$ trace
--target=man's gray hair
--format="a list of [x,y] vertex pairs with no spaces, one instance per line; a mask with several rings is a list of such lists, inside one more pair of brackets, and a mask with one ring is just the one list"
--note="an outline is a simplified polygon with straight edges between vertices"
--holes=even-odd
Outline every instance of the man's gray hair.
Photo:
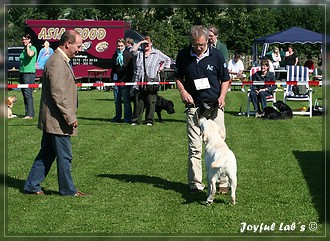
[[208,39],[209,35],[209,30],[205,27],[201,25],[197,25],[193,26],[190,32],[190,36],[191,40],[196,39],[203,36],[206,38],[204,39]]

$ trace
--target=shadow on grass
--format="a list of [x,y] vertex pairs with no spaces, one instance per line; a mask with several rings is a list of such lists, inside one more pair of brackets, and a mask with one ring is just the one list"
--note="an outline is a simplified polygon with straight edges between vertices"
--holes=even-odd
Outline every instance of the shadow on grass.
[[[78,119],[84,120],[99,121],[104,122],[108,122],[112,123],[112,118],[108,119],[110,118],[99,118],[83,117],[78,117]],[[163,117],[161,118],[163,118],[163,122],[160,122],[158,118],[156,116],[155,121],[156,123],[160,123],[160,124],[162,123],[169,122],[173,123],[172,122],[176,123],[180,122],[182,123],[186,123],[186,121],[184,120],[171,119],[167,119]],[[120,122],[123,123],[125,122]],[[114,124],[116,124],[115,122]]]
[[196,202],[201,204],[204,205],[206,200],[206,192],[194,193],[190,193],[188,189],[188,185],[180,182],[171,181],[167,180],[157,177],[153,176],[128,174],[99,174],[98,177],[106,178],[110,178],[122,181],[122,182],[135,183],[142,183],[149,184],[157,188],[159,188],[165,190],[171,190],[181,194],[183,199],[186,201],[181,204],[188,204]]
[[[11,187],[17,189],[22,193],[24,192],[24,188],[25,180],[23,180],[15,178],[9,176],[5,176],[2,174],[0,174],[0,179],[1,184],[7,186],[7,187]],[[4,182],[5,179],[5,184]]]
[[315,208],[319,214],[320,222],[325,222],[325,159],[324,152],[318,151],[293,151],[293,153],[297,159],[307,184],[309,188],[313,203]]
[[85,120],[99,121],[104,122],[111,122],[112,118],[98,118],[84,117],[79,117],[78,115],[78,119]]
[[111,100],[111,98],[107,98],[105,99],[94,99],[97,101],[105,101],[114,102],[114,101],[113,97]]
[[[1,185],[6,185],[4,186],[14,188],[19,190],[19,192],[23,194],[24,192],[24,190],[25,180],[23,180],[15,178],[9,176],[5,176],[2,174],[0,174],[0,176],[1,182],[0,180]],[[50,195],[54,194],[59,195],[59,192],[57,191],[47,190],[43,190],[46,195]],[[5,184],[4,182],[5,179]]]

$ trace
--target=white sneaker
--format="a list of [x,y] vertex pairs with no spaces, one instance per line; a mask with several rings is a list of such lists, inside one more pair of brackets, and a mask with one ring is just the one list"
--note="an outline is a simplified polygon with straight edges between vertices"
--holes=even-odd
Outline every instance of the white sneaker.
[[231,91],[231,87],[230,89],[229,87],[228,92]]
[[149,126],[153,126],[153,124],[152,123],[148,123],[145,125]]
[[241,92],[246,92],[245,89],[244,90],[242,87]]
[[131,126],[136,126],[137,124],[138,123],[133,123],[135,122],[131,123]]

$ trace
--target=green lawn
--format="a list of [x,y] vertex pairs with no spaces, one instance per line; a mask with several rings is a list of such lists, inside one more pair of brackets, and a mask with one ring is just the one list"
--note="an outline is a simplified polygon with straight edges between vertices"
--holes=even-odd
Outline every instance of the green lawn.
[[[72,172],[77,188],[93,195],[82,198],[58,196],[56,165],[53,166],[46,180],[42,184],[47,196],[31,196],[23,194],[23,186],[33,161],[40,147],[41,132],[36,128],[37,118],[30,120],[19,118],[8,120],[7,186],[6,235],[11,236],[33,235],[38,236],[59,236],[65,234],[72,236],[124,236],[128,235],[159,236],[220,236],[233,234],[237,236],[254,235],[322,236],[325,232],[325,205],[324,178],[325,170],[322,135],[322,116],[294,116],[292,120],[275,121],[236,115],[242,106],[244,111],[246,104],[246,94],[239,91],[232,91],[227,94],[225,120],[227,131],[227,143],[236,155],[238,166],[237,204],[233,206],[230,202],[230,195],[217,195],[214,204],[209,207],[205,206],[206,192],[199,194],[189,194],[186,182],[187,170],[187,140],[186,136],[184,107],[176,90],[160,91],[161,96],[174,101],[176,112],[173,116],[163,112],[164,123],[156,122],[153,127],[143,125],[134,127],[126,124],[110,123],[111,119],[114,115],[113,93],[95,90],[89,91],[79,91],[79,136],[72,138],[74,159]],[[17,94],[18,100],[12,111],[20,117],[25,113],[21,91],[8,91],[8,95]],[[274,230],[254,233],[251,229],[241,233],[242,223],[246,223],[250,229],[255,225],[273,225]],[[41,90],[34,93],[35,108],[37,114]],[[322,97],[321,87],[314,87],[314,99]],[[313,230],[313,221],[317,225],[317,229]]]

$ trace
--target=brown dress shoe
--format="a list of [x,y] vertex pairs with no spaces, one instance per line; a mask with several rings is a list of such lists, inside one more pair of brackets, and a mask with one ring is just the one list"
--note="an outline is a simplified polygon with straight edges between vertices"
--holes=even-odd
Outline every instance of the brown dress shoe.
[[40,191],[34,192],[25,191],[25,194],[40,195],[45,195],[43,191],[41,189]]
[[225,194],[229,192],[228,187],[219,187],[219,193],[221,194]]
[[77,192],[73,195],[78,197],[82,196],[89,196],[91,195],[80,191]]

